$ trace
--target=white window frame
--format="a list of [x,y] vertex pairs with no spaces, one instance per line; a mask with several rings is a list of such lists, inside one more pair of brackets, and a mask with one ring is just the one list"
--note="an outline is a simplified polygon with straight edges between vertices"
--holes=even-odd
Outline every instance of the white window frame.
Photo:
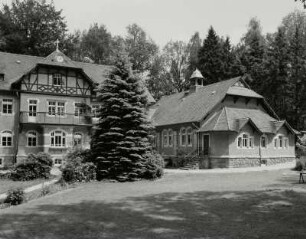
[[[86,109],[83,107],[77,106],[77,104],[82,104],[79,102],[75,102],[74,105],[74,116],[77,117],[85,116],[86,114]],[[84,110],[83,114],[82,111],[82,110]]]
[[[38,105],[38,99],[28,99],[28,105],[29,117],[37,117]],[[33,102],[35,101],[36,103]]]
[[99,112],[97,112],[99,109],[100,108],[99,105],[92,105],[91,110],[93,117],[94,118],[98,118],[97,113]]
[[168,130],[163,130],[162,133],[162,138],[163,136],[162,141],[163,141],[162,144],[163,142],[163,147],[168,147]]
[[[260,138],[260,147],[263,148],[267,148],[268,142],[268,137],[266,135],[262,135]],[[265,146],[263,146],[262,141],[263,138],[265,141]]]
[[62,78],[62,74],[60,73],[53,73],[52,78],[52,85],[54,86],[58,86],[56,87],[64,85],[63,82]]
[[[27,134],[27,147],[37,147],[38,145],[38,135],[36,131],[28,131]],[[35,145],[31,145],[30,144],[30,137],[32,140],[35,139]],[[31,137],[30,134],[33,134]],[[33,142],[31,143],[32,144],[33,144]],[[36,136],[33,136],[34,135]]]
[[[3,98],[2,101],[2,114],[8,116],[13,115],[14,109],[13,104],[14,106],[14,100],[11,98]],[[7,106],[6,110],[8,112],[5,112],[4,111],[5,105]],[[9,107],[10,105],[10,109],[9,111]],[[10,111],[12,112],[8,113]]]
[[[187,144],[187,132],[186,128],[181,128],[180,133],[180,145],[182,146],[186,146]],[[184,136],[184,141],[183,139]]]
[[[61,166],[63,163],[63,159],[61,158],[55,158],[54,161],[54,166]],[[57,162],[60,161],[60,163]]]
[[[48,110],[47,115],[50,117],[56,117],[54,116],[65,117],[66,115],[66,102],[62,101],[52,100],[48,100]],[[50,112],[50,108],[52,108],[52,109]],[[64,105],[59,105],[62,104]],[[52,106],[51,104],[52,102]],[[51,114],[49,113],[51,112]]]
[[[83,134],[79,132],[77,132],[73,134],[73,144],[74,148],[76,146],[82,146],[83,144]],[[77,136],[80,136],[80,143],[79,144],[75,144],[76,141],[74,140],[78,138],[75,136]]]
[[[67,142],[67,133],[65,131],[61,130],[55,130],[50,133],[50,144],[51,148],[66,148]],[[58,140],[61,142],[59,143],[55,142]]]
[[[8,130],[5,130],[1,132],[0,137],[1,135],[0,139],[1,147],[13,147],[13,135],[12,131]],[[6,140],[6,145],[3,145],[3,140],[5,136]],[[10,139],[11,145],[7,145],[9,141],[8,142],[8,138],[12,138]]]
[[[187,130],[186,135],[187,133],[187,139],[186,144],[190,147],[192,147],[193,143],[193,139],[192,135],[193,137],[193,132],[191,127],[188,127]],[[190,141],[189,143],[189,139],[190,137]]]
[[173,141],[174,137],[174,133],[172,129],[169,129],[168,132],[168,145],[169,147],[173,147],[173,143],[175,143]]
[[254,136],[252,136],[248,133],[244,132],[240,134],[237,138],[237,148],[240,149],[253,149],[254,147]]

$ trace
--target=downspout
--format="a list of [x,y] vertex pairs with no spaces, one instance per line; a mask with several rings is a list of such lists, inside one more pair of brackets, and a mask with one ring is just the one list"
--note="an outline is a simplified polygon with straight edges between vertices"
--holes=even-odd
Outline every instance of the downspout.
[[261,142],[261,137],[264,135],[261,135],[259,139],[260,139],[259,142],[259,152],[260,164],[261,166],[262,160],[262,155]]
[[[15,149],[14,160],[14,164],[18,163],[17,162],[17,158],[19,147],[19,140],[20,124],[20,115],[21,117],[20,110],[20,101],[18,91],[16,91],[16,95],[18,100],[17,101],[17,107],[16,107],[18,110],[19,111],[14,114],[17,114],[19,116],[16,120],[16,115],[15,118],[15,126],[16,124],[17,126],[17,130],[15,131],[16,133],[14,140],[15,142]],[[16,121],[18,121],[17,124],[16,123]]]

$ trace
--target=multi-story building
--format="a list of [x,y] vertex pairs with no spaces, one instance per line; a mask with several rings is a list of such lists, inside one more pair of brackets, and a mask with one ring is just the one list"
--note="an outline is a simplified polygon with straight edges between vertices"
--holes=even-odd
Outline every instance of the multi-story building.
[[0,52],[0,166],[9,165],[19,162],[25,159],[29,153],[45,152],[50,154],[54,160],[55,164],[61,164],[63,156],[70,148],[77,147],[88,148],[90,143],[90,134],[92,126],[95,120],[95,113],[98,106],[96,102],[96,94],[94,89],[97,84],[103,81],[112,68],[111,66],[106,66],[81,62],[75,62],[70,59],[57,49],[57,50],[45,58],[39,57]]

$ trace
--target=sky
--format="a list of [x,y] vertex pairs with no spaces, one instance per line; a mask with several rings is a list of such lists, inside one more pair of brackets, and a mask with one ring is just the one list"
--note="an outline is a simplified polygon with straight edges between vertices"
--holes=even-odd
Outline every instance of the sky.
[[[275,32],[284,17],[289,13],[296,9],[304,10],[302,4],[293,0],[53,0],[57,10],[62,9],[70,32],[87,29],[94,23],[104,24],[113,35],[120,35],[124,36],[126,33],[126,28],[129,24],[136,23],[142,27],[147,33],[159,46],[164,46],[169,40],[182,40],[187,42],[194,33],[198,31],[202,39],[206,37],[209,27],[213,26],[219,36],[229,36],[232,43],[237,44],[246,32],[248,23],[251,17],[256,17],[260,20],[264,33],[271,32]],[[3,3],[10,3],[12,0],[0,0]]]

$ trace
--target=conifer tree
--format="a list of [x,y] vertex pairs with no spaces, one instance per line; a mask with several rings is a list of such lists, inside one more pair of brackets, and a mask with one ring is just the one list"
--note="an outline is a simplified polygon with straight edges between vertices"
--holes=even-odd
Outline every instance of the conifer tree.
[[209,84],[223,80],[223,72],[222,67],[223,69],[222,63],[223,65],[222,58],[222,50],[219,38],[213,28],[211,26],[208,32],[208,35],[205,40],[204,39],[203,45],[199,51],[198,56],[198,67],[202,74],[206,80],[206,84]]
[[98,124],[95,126],[92,138],[91,146],[97,166],[97,177],[99,180],[104,179],[114,179],[120,181],[134,180],[141,178],[146,168],[146,154],[152,150],[149,142],[150,134],[152,127],[148,121],[145,112],[145,107],[147,103],[147,98],[144,89],[140,83],[140,79],[134,76],[129,65],[126,60],[121,60],[105,82],[100,85],[97,90],[100,107],[98,114],[99,120]]

